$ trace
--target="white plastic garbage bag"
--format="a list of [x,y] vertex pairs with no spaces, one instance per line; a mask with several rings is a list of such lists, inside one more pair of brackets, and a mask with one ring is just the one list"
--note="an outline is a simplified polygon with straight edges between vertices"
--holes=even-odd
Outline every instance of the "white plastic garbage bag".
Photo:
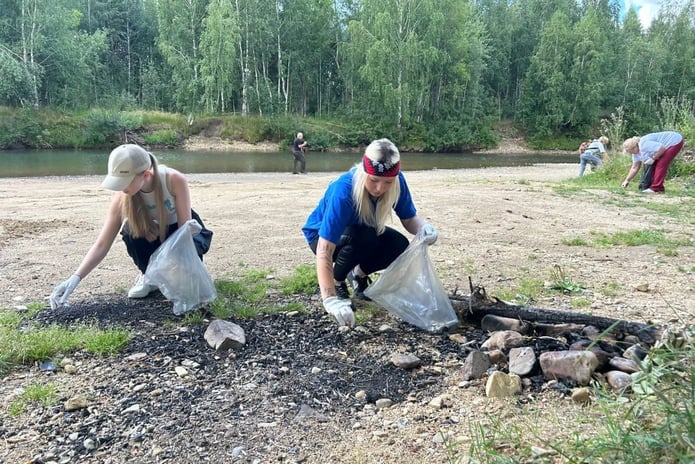
[[456,326],[459,322],[450,300],[439,278],[434,269],[427,250],[428,246],[425,242],[423,237],[416,236],[405,250],[390,266],[385,269],[377,280],[365,290],[364,294],[404,321],[430,332],[438,332],[446,328]]
[[145,283],[156,286],[167,299],[173,302],[173,313],[179,315],[192,311],[216,299],[217,295],[213,281],[197,253],[192,236],[203,230],[199,223],[192,219],[187,222],[164,241],[152,255],[145,273]]

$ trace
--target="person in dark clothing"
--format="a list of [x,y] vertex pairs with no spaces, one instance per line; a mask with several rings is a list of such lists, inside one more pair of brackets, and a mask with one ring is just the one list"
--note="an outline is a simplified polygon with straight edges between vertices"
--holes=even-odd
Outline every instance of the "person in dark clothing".
[[[297,174],[301,172],[301,174],[306,174],[306,161],[304,151],[309,142],[304,140],[304,136],[302,132],[298,132],[293,142],[292,151],[294,159],[293,164],[293,174]],[[298,172],[298,166],[300,170]]]

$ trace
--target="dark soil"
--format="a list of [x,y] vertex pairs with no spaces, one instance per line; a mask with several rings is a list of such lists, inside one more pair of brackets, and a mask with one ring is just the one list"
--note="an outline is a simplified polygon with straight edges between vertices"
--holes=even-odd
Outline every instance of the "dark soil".
[[[251,320],[234,320],[246,333],[247,343],[239,352],[217,353],[203,339],[207,323],[181,326],[181,318],[173,315],[170,304],[160,295],[141,300],[132,300],[119,295],[39,313],[34,321],[43,324],[95,323],[104,328],[115,326],[131,329],[133,337],[117,358],[101,358],[84,353],[71,357],[84,363],[78,375],[70,378],[70,391],[63,391],[60,404],[32,412],[32,425],[7,419],[0,423],[0,438],[11,439],[31,427],[41,436],[34,444],[33,456],[40,456],[51,450],[52,455],[69,456],[80,462],[121,462],[124,455],[149,457],[158,446],[157,462],[223,462],[235,449],[251,462],[266,462],[303,454],[301,437],[312,432],[312,423],[327,423],[349,430],[366,404],[386,397],[395,403],[434,397],[445,385],[445,376],[437,366],[448,361],[460,362],[472,346],[463,347],[444,334],[429,334],[385,315],[353,330],[343,331],[319,309],[310,314],[280,313]],[[422,367],[411,370],[396,367],[390,360],[393,353],[412,353],[422,360]],[[78,394],[88,394],[91,406],[71,413],[63,411],[63,401]],[[182,378],[174,372],[175,366],[185,365],[190,375]],[[95,445],[92,450],[84,444],[89,437]],[[122,456],[113,461],[102,460],[106,456]],[[470,326],[468,336],[475,337],[475,330]],[[66,376],[59,370],[47,375]],[[136,404],[136,411],[123,413]],[[109,368],[86,367],[103,364]],[[359,390],[367,393],[357,400]],[[67,439],[73,432],[79,439]]]

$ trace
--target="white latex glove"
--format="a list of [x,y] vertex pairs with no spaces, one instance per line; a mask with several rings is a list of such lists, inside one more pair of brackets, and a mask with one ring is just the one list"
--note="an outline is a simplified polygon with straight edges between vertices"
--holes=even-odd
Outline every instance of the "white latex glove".
[[65,281],[55,287],[49,299],[50,303],[51,309],[55,309],[63,305],[67,305],[67,300],[71,294],[78,285],[82,279],[78,275],[74,274],[69,278]]
[[652,158],[650,158],[646,160],[643,163],[646,165],[651,165],[656,161]]
[[425,244],[430,245],[434,244],[438,238],[438,232],[430,223],[425,223],[418,233],[419,236],[423,238]]
[[337,297],[329,297],[323,300],[323,304],[326,311],[330,314],[334,316],[339,326],[346,326],[355,327],[355,320],[350,299],[341,299]]

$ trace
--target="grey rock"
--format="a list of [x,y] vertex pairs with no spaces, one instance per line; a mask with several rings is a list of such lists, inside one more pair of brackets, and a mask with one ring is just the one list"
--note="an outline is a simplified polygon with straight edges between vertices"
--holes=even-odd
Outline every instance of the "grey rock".
[[573,380],[582,386],[588,385],[594,372],[598,366],[599,362],[595,354],[589,351],[555,351],[542,353],[539,358],[541,367],[545,378],[549,380],[553,379],[560,380]]
[[591,392],[589,388],[585,387],[581,387],[573,390],[571,397],[574,402],[580,404],[588,404],[591,400]]
[[391,356],[391,362],[397,367],[405,369],[410,369],[418,367],[422,364],[422,361],[417,357],[413,355],[403,354],[396,353]]
[[521,320],[492,315],[488,314],[481,319],[481,329],[490,332],[510,330],[523,334],[528,333],[529,325]]
[[240,350],[246,343],[245,332],[240,326],[228,321],[218,319],[211,322],[205,332],[204,337],[208,344],[216,350],[221,351],[232,349],[233,350]]
[[386,409],[390,408],[393,404],[393,400],[386,398],[380,398],[382,399],[378,399],[375,403],[376,408],[379,409]]
[[482,348],[485,348],[489,350],[498,349],[503,350],[514,347],[520,346],[524,344],[524,337],[518,332],[510,330],[504,330],[502,331],[493,332],[487,340],[482,344]]
[[491,365],[490,359],[488,354],[480,351],[471,351],[466,358],[462,367],[462,374],[463,380],[479,379],[484,375]]
[[301,422],[307,419],[312,419],[318,422],[328,422],[328,417],[314,409],[306,404],[302,404],[297,414],[294,419],[297,422]]
[[634,344],[629,347],[623,352],[623,357],[633,360],[637,361],[638,360],[644,360],[648,354],[648,350],[647,350],[638,344]]
[[64,405],[65,411],[69,412],[74,411],[85,408],[89,405],[89,401],[85,398],[81,396],[77,396],[67,400]]
[[532,371],[536,364],[536,357],[532,347],[518,347],[516,348],[512,348],[509,353],[509,372],[521,376],[527,375]]
[[609,365],[610,366],[615,369],[629,374],[637,372],[641,370],[638,364],[634,360],[620,357],[615,357],[610,360]]
[[622,390],[629,387],[632,383],[632,379],[630,375],[624,372],[620,371],[610,371],[606,373],[606,379],[609,385],[615,390]]

